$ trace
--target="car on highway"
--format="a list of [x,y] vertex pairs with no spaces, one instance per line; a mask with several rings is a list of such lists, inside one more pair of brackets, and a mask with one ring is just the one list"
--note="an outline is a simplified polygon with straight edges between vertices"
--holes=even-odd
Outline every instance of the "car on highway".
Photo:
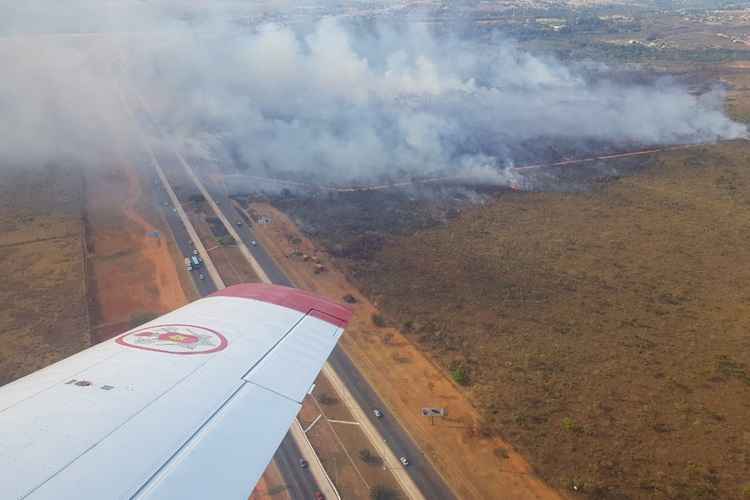
[[251,242],[250,242],[252,246],[257,246],[257,244],[256,240],[251,240]]
[[325,500],[325,497],[321,492],[317,491],[314,495],[314,500]]
[[201,273],[200,275],[199,273],[199,279],[201,280],[205,280],[205,275]]
[[384,414],[383,413],[380,409],[376,408],[372,410],[374,411],[373,412],[374,416],[378,418],[382,418]]
[[200,252],[196,249],[193,250],[193,255],[198,255],[199,253]]
[[301,458],[300,457],[299,462],[300,467],[304,469],[307,468],[309,464],[308,463],[305,459]]
[[408,466],[409,464],[409,462],[407,458],[403,456],[399,458],[400,463],[404,466]]
[[243,224],[244,223],[240,220],[239,220],[236,222],[237,226],[242,226]]

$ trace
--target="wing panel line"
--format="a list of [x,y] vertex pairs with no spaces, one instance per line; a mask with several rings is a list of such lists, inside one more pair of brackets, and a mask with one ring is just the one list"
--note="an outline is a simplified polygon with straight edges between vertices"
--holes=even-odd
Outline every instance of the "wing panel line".
[[306,318],[310,311],[307,313],[303,314],[273,345],[273,346],[264,353],[263,356],[259,357],[257,361],[240,377],[244,381],[246,381],[246,377],[272,352],[277,348],[282,341],[288,337],[291,332],[295,330],[298,325]]
[[[66,380],[110,360],[124,353],[121,352],[116,352],[111,355],[67,376],[62,379],[58,379],[53,383],[34,393],[15,402],[4,408],[0,409],[0,414],[12,408],[45,392],[62,383],[65,383]],[[15,381],[2,387],[10,387]],[[62,360],[58,361],[58,363],[66,360],[71,358],[65,358]],[[54,364],[47,367],[50,368],[54,367]],[[17,380],[22,381],[25,377]]]
[[183,377],[178,380],[150,402],[142,407],[136,412],[128,417],[97,441],[79,454],[47,478],[19,498],[24,499],[33,493],[73,464],[80,458],[92,450],[133,419],[157,402],[163,397],[188,378],[192,376],[195,372],[206,365],[212,358],[197,366]]

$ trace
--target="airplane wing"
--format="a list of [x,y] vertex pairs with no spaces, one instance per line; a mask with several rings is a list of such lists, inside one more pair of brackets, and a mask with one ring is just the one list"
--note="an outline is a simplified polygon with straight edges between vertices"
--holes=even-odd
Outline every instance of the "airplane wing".
[[345,307],[300,290],[270,285],[253,284],[231,286],[0,388],[0,498],[44,499],[173,498],[247,498],[272,457],[301,406],[302,401],[352,315]]

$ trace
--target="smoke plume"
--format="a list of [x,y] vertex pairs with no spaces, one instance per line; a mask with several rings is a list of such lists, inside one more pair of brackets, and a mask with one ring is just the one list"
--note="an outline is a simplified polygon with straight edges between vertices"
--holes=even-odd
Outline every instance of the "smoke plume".
[[620,82],[599,66],[592,75],[591,65],[566,65],[554,59],[530,54],[502,36],[490,44],[464,38],[433,35],[425,26],[357,25],[332,18],[297,24],[239,22],[260,15],[258,10],[234,2],[200,3],[95,2],[80,0],[61,5],[55,2],[0,2],[0,106],[4,118],[0,125],[0,164],[39,163],[66,157],[89,163],[111,144],[133,132],[134,120],[125,110],[135,102],[144,104],[166,135],[194,155],[200,155],[253,174],[317,180],[323,182],[348,182],[429,174],[494,171],[527,159],[539,159],[539,149],[691,143],[745,137],[746,127],[730,120],[723,111],[724,95],[718,88],[698,96],[666,78],[639,84]]

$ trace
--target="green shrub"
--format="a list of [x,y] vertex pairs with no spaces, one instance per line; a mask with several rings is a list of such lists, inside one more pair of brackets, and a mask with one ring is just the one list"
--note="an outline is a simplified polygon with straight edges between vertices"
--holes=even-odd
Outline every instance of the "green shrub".
[[467,375],[463,368],[457,367],[451,371],[451,376],[454,381],[460,385],[466,385],[468,381]]

